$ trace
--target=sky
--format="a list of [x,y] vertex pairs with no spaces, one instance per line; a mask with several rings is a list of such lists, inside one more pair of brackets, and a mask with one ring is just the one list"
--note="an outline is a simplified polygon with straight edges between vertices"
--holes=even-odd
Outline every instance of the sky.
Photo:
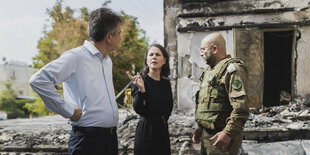
[[[2,64],[2,58],[5,57],[7,61],[11,60],[24,62],[29,65],[32,64],[32,58],[38,53],[37,42],[43,35],[42,34],[44,24],[49,24],[48,17],[45,9],[52,8],[55,4],[57,0],[8,0],[2,2],[0,6],[0,64]],[[140,28],[146,31],[146,35],[149,39],[149,43],[155,42],[163,44],[163,0],[112,0],[112,2],[107,6],[117,12],[123,11],[127,14],[137,17]],[[78,11],[81,7],[86,7],[90,10],[96,9],[102,6],[104,0],[63,0],[63,5]]]

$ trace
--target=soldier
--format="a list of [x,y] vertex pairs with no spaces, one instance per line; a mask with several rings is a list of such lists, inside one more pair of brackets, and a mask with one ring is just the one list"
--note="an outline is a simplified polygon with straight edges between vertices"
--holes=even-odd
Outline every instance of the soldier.
[[249,110],[248,106],[246,86],[247,74],[247,69],[241,60],[235,58],[231,58],[231,56],[226,54],[226,49],[225,40],[220,33],[212,33],[204,38],[201,43],[201,55],[208,65],[204,71],[200,79],[201,82],[199,94],[197,96],[198,101],[196,108],[195,120],[198,124],[198,127],[194,131],[192,139],[194,143],[199,143],[202,138],[201,150],[201,154],[206,155],[237,155],[241,146],[243,135],[243,127],[249,115]]

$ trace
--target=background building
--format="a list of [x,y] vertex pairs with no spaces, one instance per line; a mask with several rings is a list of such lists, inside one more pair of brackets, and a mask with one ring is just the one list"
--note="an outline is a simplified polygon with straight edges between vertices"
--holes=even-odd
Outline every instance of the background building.
[[31,67],[30,67],[25,63],[20,62],[16,61],[9,61],[4,64],[0,64],[0,91],[4,90],[6,89],[5,84],[6,82],[10,81],[12,84],[12,88],[16,90],[17,93],[19,98],[35,98],[32,89],[29,84],[28,82],[30,78],[30,76],[34,73],[34,69]]

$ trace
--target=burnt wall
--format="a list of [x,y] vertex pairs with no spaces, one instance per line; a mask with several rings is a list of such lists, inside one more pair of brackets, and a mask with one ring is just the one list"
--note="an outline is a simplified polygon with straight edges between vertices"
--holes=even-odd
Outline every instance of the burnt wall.
[[178,0],[164,0],[164,45],[169,53],[170,53],[170,66],[171,70],[170,75],[170,79],[172,88],[174,104],[175,106],[177,102],[176,96],[177,92],[177,81],[176,83],[177,75],[177,46],[176,37],[177,39],[176,30],[176,26],[178,22],[177,20],[178,8],[180,7],[178,3]]
[[216,1],[194,2],[193,3],[187,2],[181,2],[182,6],[180,9],[181,13],[177,15],[180,20],[178,27],[178,32],[195,31],[218,30],[230,29],[235,28],[258,27],[266,28],[273,27],[285,27],[295,25],[309,25],[309,1],[307,0],[286,1],[282,0],[274,1],[276,0],[262,0],[258,1],[252,0],[250,1]]
[[[194,107],[194,103],[193,96],[199,84],[198,79],[204,67],[199,59],[199,52],[200,40],[196,38],[203,38],[204,35],[214,32],[219,32],[223,34],[229,34],[224,36],[227,42],[227,47],[228,53],[235,57],[239,52],[235,41],[237,36],[234,32],[245,29],[249,31],[253,30],[260,31],[262,35],[266,30],[271,31],[278,31],[278,29],[285,29],[296,30],[296,32],[305,32],[304,36],[303,41],[308,40],[305,36],[309,34],[307,28],[310,24],[310,0],[297,0],[293,1],[281,0],[220,0],[165,0],[164,13],[165,45],[171,53],[172,61],[171,69],[173,73],[172,80],[173,81],[174,97],[177,107],[182,110],[186,110],[190,107]],[[307,56],[307,44],[297,40],[293,41],[295,50],[292,50],[292,91],[294,96],[304,96],[310,92],[310,90],[308,82],[304,83],[307,69],[310,66],[299,55]],[[263,76],[261,76],[257,86],[252,85],[254,92],[256,87],[260,89],[253,93],[254,95],[252,107],[261,108],[261,96],[263,88]],[[253,74],[264,75],[263,68],[264,66],[261,61],[260,64],[249,64],[249,66],[254,65],[262,66],[259,72]],[[255,49],[255,52],[260,52],[260,57],[263,57],[263,47],[259,49]],[[250,50],[253,48],[253,44],[248,44]],[[260,39],[263,43],[263,34]]]

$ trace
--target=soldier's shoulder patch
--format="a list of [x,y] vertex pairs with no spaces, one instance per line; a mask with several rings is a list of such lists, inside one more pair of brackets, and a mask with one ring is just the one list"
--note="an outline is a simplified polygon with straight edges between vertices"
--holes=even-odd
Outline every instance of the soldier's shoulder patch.
[[242,84],[241,81],[237,80],[233,80],[232,84],[232,88],[236,90],[240,90],[242,88]]

